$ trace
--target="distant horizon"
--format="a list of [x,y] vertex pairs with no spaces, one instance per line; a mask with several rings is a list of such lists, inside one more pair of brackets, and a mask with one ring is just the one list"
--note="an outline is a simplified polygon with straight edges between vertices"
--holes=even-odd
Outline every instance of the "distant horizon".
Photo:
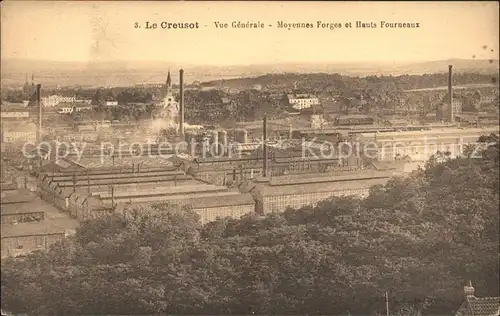
[[453,57],[441,59],[423,60],[400,60],[396,61],[386,60],[351,60],[339,61],[341,60],[333,61],[293,61],[260,63],[244,64],[224,64],[184,63],[180,61],[152,60],[142,60],[138,59],[122,60],[96,61],[63,60],[27,58],[11,57],[4,58],[0,57],[0,61],[13,61],[40,62],[63,63],[93,64],[126,63],[171,63],[175,65],[180,64],[185,64],[191,66],[223,67],[239,66],[268,65],[302,64],[321,64],[325,65],[342,64],[370,64],[368,63],[377,64],[415,64],[432,62],[455,61],[485,61],[483,62],[492,61],[500,61],[500,58],[457,58]]

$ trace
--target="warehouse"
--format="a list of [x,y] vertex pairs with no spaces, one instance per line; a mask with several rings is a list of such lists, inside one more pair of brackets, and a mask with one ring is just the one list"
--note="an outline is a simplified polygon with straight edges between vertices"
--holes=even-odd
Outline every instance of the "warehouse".
[[[172,196],[167,200],[161,201],[171,203],[172,205],[187,206],[200,216],[200,222],[202,225],[215,220],[218,218],[225,218],[227,217],[237,219],[247,214],[254,213],[255,211],[255,202],[251,194],[245,193],[242,194],[234,191],[230,191],[222,194],[191,198],[185,195],[175,198]],[[135,204],[126,203],[122,203],[117,206],[116,212],[121,213],[130,207],[139,206],[143,206],[156,202],[151,200],[151,202],[133,203]]]
[[40,223],[21,223],[16,225],[6,224],[2,224],[1,231],[1,258],[24,255],[36,250],[46,250],[55,243],[63,240],[66,236],[66,232],[64,228],[48,222],[44,222]]
[[451,157],[456,157],[461,154],[465,145],[476,143],[480,136],[494,133],[498,135],[498,126],[491,128],[473,128],[463,129],[457,128],[437,129],[418,131],[392,132],[376,133],[360,133],[360,140],[366,147],[373,151],[371,154],[379,160],[394,160],[407,156],[413,161],[426,161],[438,151],[445,152],[449,152]]
[[221,196],[232,194],[228,188],[224,186],[219,186],[198,182],[199,183],[167,187],[158,189],[154,191],[139,191],[121,192],[117,193],[113,192],[104,192],[94,195],[108,205],[112,203],[138,203],[162,201],[173,200],[191,199],[200,197]]
[[260,179],[253,183],[249,183],[243,190],[251,192],[256,201],[256,213],[265,214],[275,212],[282,212],[289,208],[297,209],[307,205],[315,205],[320,201],[336,196],[348,196],[352,195],[362,197],[366,197],[369,192],[369,188],[374,185],[384,185],[396,172],[383,170],[382,171],[368,171],[361,172],[349,172],[331,173],[323,175],[299,175],[279,177],[268,179]]
[[8,205],[2,204],[0,212],[1,216],[1,224],[11,224],[27,222],[34,222],[43,221],[45,217],[45,212],[35,209],[30,204],[21,206],[17,205]]
[[255,202],[251,194],[234,194],[236,195],[219,196],[215,196],[185,200],[185,204],[190,206],[200,217],[200,220],[202,225],[215,220],[218,218],[224,218],[229,217],[234,219],[238,219],[247,214],[254,213],[255,211]]

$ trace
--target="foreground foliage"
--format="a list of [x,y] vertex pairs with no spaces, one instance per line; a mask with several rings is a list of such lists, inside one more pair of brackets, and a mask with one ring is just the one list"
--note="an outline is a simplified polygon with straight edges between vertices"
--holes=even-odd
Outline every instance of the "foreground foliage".
[[222,219],[202,227],[197,224],[197,215],[188,210],[165,204],[129,211],[127,219],[117,215],[84,223],[73,238],[53,247],[49,253],[36,253],[26,258],[2,262],[2,307],[15,312],[30,312],[37,315],[151,314],[155,313],[190,314],[246,314],[251,313],[284,314],[341,314],[374,315],[385,310],[384,291],[389,293],[392,315],[450,314],[459,307],[463,299],[461,290],[466,280],[472,279],[478,296],[498,294],[499,187],[498,144],[485,149],[482,158],[445,159],[442,163],[432,158],[426,167],[405,178],[394,179],[384,187],[374,187],[368,199],[338,198],[326,201],[314,208],[308,207],[262,218],[251,216],[238,220]]

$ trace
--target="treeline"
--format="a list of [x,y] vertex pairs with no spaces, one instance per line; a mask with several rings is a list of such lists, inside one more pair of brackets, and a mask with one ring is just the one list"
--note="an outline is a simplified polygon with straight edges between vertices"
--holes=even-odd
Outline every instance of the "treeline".
[[[357,77],[326,73],[301,74],[293,73],[286,73],[284,74],[271,74],[250,78],[227,79],[208,82],[201,84],[205,86],[222,86],[238,88],[241,87],[251,88],[254,84],[260,84],[266,87],[274,86],[279,87],[287,87],[292,88],[295,84],[299,87],[305,89],[317,89],[319,86],[322,89],[337,89],[342,90],[346,89],[357,90],[362,90],[379,88],[391,90],[395,88],[399,90],[405,90],[431,88],[447,85],[447,73],[416,75],[386,76],[377,76]],[[498,83],[498,74],[460,73],[453,74],[453,85]]]
[[270,93],[253,90],[240,91],[237,95],[230,95],[221,90],[212,90],[210,91],[186,91],[185,96],[185,117],[190,122],[196,123],[211,122],[215,121],[220,122],[228,119],[231,121],[249,121],[261,119],[265,115],[271,118],[277,118],[285,112],[287,108],[287,104],[283,96],[278,98],[272,97]]
[[393,179],[385,186],[374,187],[367,199],[335,198],[310,207],[260,217],[253,215],[240,220],[222,219],[200,228],[196,213],[167,203],[127,210],[127,218],[116,215],[83,223],[73,238],[55,246],[47,253],[36,253],[21,259],[10,259],[2,262],[1,281],[2,308],[15,312],[27,312],[38,315],[176,314],[282,314],[375,315],[385,311],[384,292],[389,292],[391,315],[451,315],[464,301],[462,290],[466,280],[472,280],[478,296],[498,296],[499,184],[499,154],[498,137],[493,135],[482,140],[497,143],[486,148],[478,158],[431,159],[424,168],[404,178]]

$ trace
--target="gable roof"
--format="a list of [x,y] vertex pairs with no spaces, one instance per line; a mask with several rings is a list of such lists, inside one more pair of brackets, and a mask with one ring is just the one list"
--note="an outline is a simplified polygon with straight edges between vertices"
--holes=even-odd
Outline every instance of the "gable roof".
[[474,296],[467,296],[465,301],[456,313],[455,316],[496,316],[500,315],[500,297],[492,297],[478,298]]

